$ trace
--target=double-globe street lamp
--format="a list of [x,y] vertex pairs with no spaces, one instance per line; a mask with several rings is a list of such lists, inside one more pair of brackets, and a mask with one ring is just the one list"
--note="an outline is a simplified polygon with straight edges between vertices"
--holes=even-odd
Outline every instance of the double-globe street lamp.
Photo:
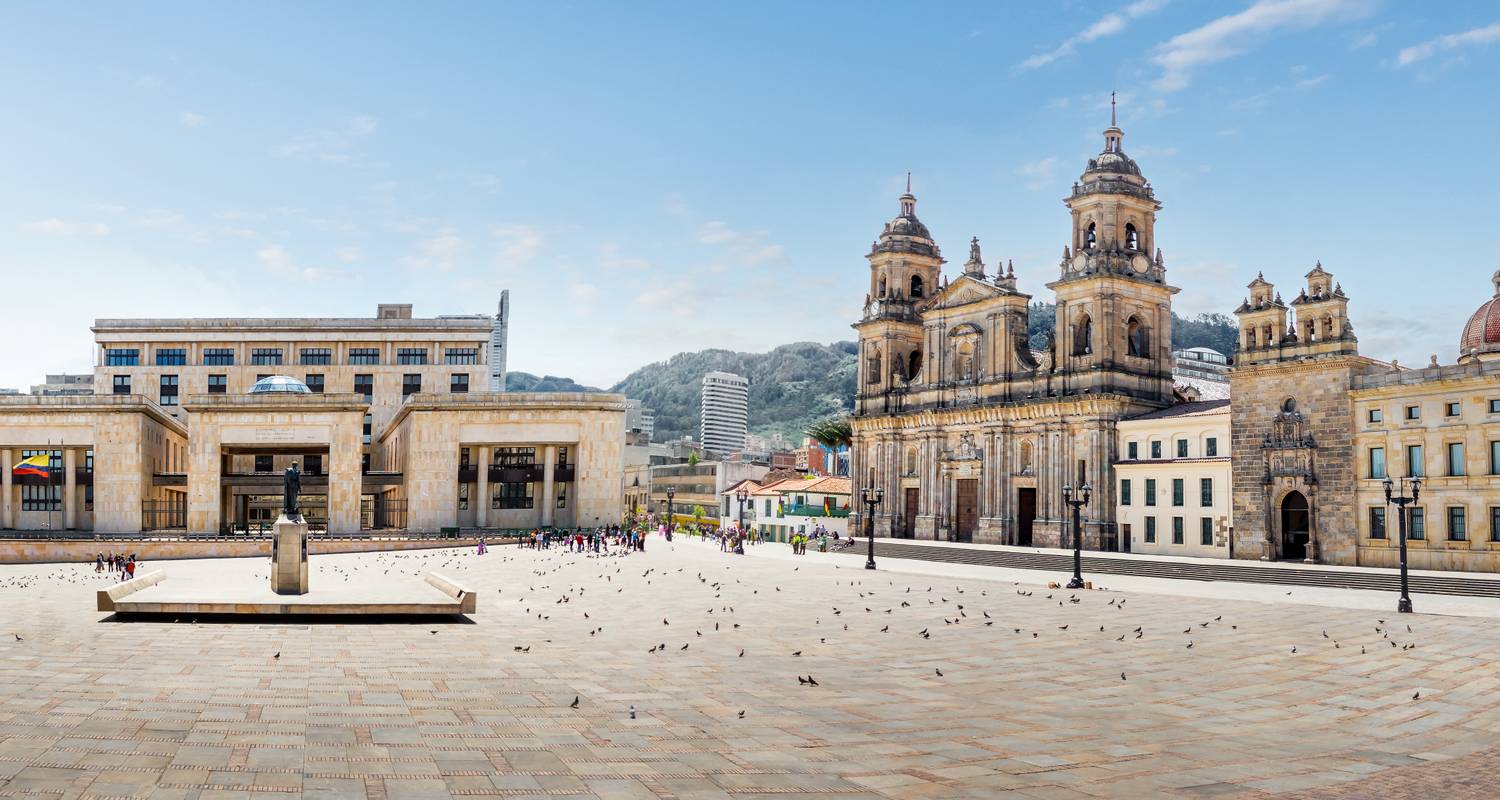
[[[1399,479],[1399,488],[1388,476],[1383,483],[1387,505],[1396,504],[1398,511],[1398,525],[1400,572],[1400,597],[1398,601],[1398,613],[1411,613],[1413,609],[1408,588],[1407,538],[1408,534],[1407,506],[1417,502],[1420,490],[1421,477],[1410,476]],[[1405,496],[1405,490],[1409,486],[1411,496]]]
[[861,491],[861,499],[866,506],[865,525],[868,538],[868,553],[865,568],[871,570],[876,569],[874,550],[874,509],[883,500],[883,489],[877,488],[863,487]]
[[667,487],[666,492],[668,501],[667,518],[667,524],[665,536],[666,541],[671,542],[674,522],[673,505],[673,499],[675,495],[675,489],[672,487]]
[[735,497],[738,503],[738,525],[741,536],[745,536],[744,517],[744,507],[749,497],[748,490],[741,488],[736,491]]
[[1080,487],[1076,499],[1071,484],[1062,486],[1062,491],[1064,503],[1071,507],[1071,513],[1073,533],[1074,565],[1074,575],[1066,587],[1070,589],[1079,589],[1084,587],[1081,570],[1082,528],[1080,517],[1080,509],[1090,501],[1091,487],[1086,483]]

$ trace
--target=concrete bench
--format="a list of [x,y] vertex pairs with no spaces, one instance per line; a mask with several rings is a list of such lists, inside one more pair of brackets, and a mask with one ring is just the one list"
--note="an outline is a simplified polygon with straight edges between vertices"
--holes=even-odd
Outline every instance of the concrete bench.
[[155,570],[141,575],[108,588],[97,591],[97,610],[101,612],[115,612],[115,602],[143,589],[153,586],[165,579],[165,570]]
[[441,591],[460,603],[461,613],[475,613],[477,608],[477,596],[473,591],[438,573],[428,572],[423,575],[424,580],[430,585]]

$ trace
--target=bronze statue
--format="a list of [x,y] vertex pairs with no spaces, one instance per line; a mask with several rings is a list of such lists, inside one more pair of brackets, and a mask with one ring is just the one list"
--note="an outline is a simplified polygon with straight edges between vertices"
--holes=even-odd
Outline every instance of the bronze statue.
[[300,472],[295,461],[284,471],[284,491],[283,514],[289,518],[296,519],[299,515],[297,505],[297,496],[300,491]]

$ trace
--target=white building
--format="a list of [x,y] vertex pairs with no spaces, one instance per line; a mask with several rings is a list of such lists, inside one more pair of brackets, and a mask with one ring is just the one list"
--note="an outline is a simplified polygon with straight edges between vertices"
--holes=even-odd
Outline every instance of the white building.
[[1223,354],[1211,348],[1203,347],[1195,347],[1173,352],[1173,371],[1175,376],[1223,382],[1228,382],[1229,359]]
[[1114,464],[1118,483],[1116,516],[1119,526],[1119,548],[1128,552],[1193,556],[1232,557],[1232,525],[1230,446],[1230,404],[1225,399],[1182,403],[1118,423],[1118,448],[1122,459]]
[[502,290],[496,313],[491,325],[489,363],[489,386],[491,392],[502,392],[506,390],[506,365],[509,311],[509,290]]
[[85,396],[95,394],[93,373],[73,374],[65,374],[46,374],[44,383],[30,386],[30,394],[38,396]]
[[812,476],[792,478],[764,483],[748,480],[732,485],[721,493],[719,508],[720,524],[724,529],[739,524],[741,510],[737,495],[739,490],[745,490],[748,496],[743,508],[744,527],[756,529],[764,541],[787,541],[793,532],[811,534],[820,526],[843,537],[848,535],[848,518],[851,501],[851,479]]
[[703,377],[700,410],[700,429],[702,444],[707,451],[717,454],[726,454],[740,451],[746,447],[748,405],[748,379],[742,376],[723,372],[710,372]]

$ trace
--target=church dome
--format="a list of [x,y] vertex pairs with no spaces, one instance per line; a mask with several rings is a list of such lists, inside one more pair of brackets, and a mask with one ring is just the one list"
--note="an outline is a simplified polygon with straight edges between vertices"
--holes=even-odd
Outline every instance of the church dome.
[[303,382],[292,377],[281,375],[271,375],[257,381],[249,390],[248,394],[311,394],[309,387]]
[[1500,270],[1491,278],[1495,288],[1495,295],[1479,307],[1469,319],[1463,330],[1460,345],[1460,357],[1477,356],[1481,354],[1493,354],[1500,355]]
[[1138,176],[1142,173],[1136,162],[1121,151],[1117,150],[1104,152],[1089,161],[1085,173],[1100,172],[1108,172]]
[[915,215],[916,197],[911,195],[909,184],[907,192],[900,197],[900,214],[885,225],[883,230],[872,248],[872,253],[911,253],[928,256],[941,257],[940,250],[932,239],[929,229]]

